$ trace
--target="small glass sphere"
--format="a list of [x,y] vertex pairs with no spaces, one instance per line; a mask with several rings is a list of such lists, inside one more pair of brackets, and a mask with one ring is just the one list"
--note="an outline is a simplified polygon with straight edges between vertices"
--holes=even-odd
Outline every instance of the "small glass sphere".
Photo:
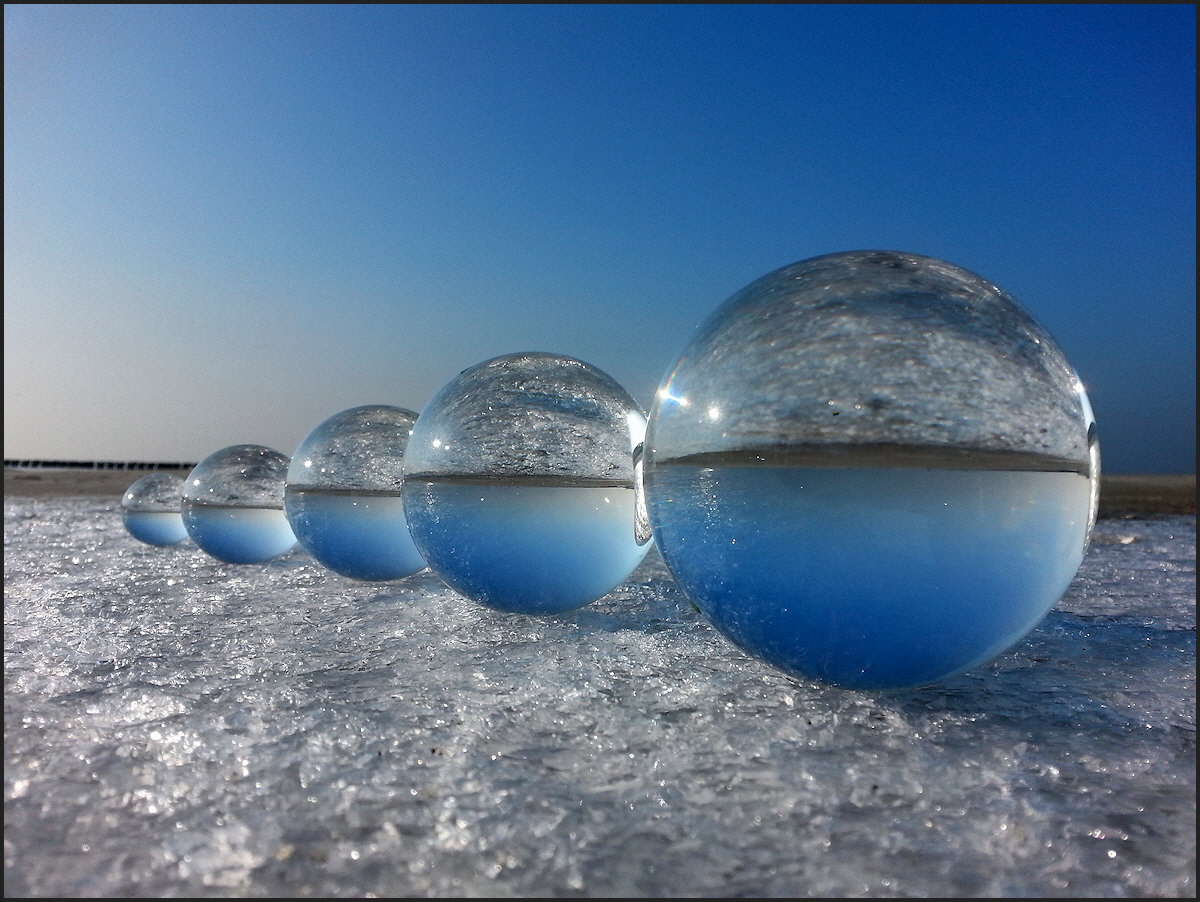
[[184,523],[190,537],[206,554],[228,563],[241,564],[264,562],[284,554],[297,543],[285,513],[283,501],[289,458],[277,451],[260,445],[242,444],[222,449],[208,456],[193,469],[185,481],[181,507]]
[[584,606],[608,593],[634,570],[649,548],[635,540],[635,493],[633,452],[644,436],[646,418],[630,395],[609,375],[577,359],[545,353],[518,353],[496,357],[463,371],[443,387],[420,412],[407,449],[402,497],[411,535],[428,566],[454,590],[496,610],[530,614],[554,614]]
[[381,581],[401,578],[424,569],[426,564],[412,541],[404,514],[401,490],[405,452],[417,414],[410,410],[387,405],[364,405],[339,412],[319,424],[303,441],[293,455],[287,474],[284,510],[300,544],[322,565],[345,576],[366,581]]
[[862,689],[895,689],[927,684],[985,663],[1029,633],[1065,591],[1082,561],[1096,516],[1100,459],[1092,412],[1082,385],[1055,342],[1009,295],[983,279],[947,262],[908,253],[863,251],[823,255],[773,271],[732,296],[705,321],[668,371],[650,410],[643,465],[648,523],[670,572],[716,628],[749,653],[794,676]]
[[139,541],[156,546],[166,546],[179,543],[188,537],[181,513],[181,500],[184,480],[171,474],[155,472],[141,477],[131,484],[122,497],[123,521],[128,532]]

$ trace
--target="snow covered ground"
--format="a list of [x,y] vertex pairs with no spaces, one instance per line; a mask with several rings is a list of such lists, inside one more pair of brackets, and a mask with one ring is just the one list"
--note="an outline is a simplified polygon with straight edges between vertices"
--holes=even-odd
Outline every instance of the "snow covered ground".
[[793,681],[733,648],[691,607],[654,551],[629,580],[589,607],[550,619],[498,614],[456,595],[427,571],[394,583],[359,583],[324,569],[302,551],[259,565],[223,565],[188,542],[165,549],[138,543],[122,527],[118,498],[6,498],[4,523],[5,887],[6,896],[659,896],[1195,896],[1196,864],[1195,516],[1177,514],[1100,520],[1082,571],[1055,610],[1018,646],[987,666],[932,687],[890,694],[859,693]]

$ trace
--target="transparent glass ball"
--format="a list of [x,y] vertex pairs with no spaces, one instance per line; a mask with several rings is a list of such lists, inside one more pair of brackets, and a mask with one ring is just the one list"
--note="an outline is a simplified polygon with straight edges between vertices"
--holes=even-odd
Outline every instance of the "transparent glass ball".
[[315,427],[293,453],[287,473],[284,503],[287,517],[300,545],[325,567],[356,580],[379,581],[399,579],[426,568],[411,538],[405,518],[401,490],[405,452],[417,414],[408,409],[387,405],[363,405],[336,413]]
[[240,444],[216,451],[200,462],[185,479],[181,508],[184,523],[190,537],[206,554],[228,563],[241,564],[265,562],[292,550],[297,541],[284,512],[285,482],[289,461],[286,455],[262,445]]
[[861,250],[814,257],[771,272],[733,295],[706,320],[667,372],[650,410],[643,465],[648,523],[662,556],[680,585],[716,628],[749,653],[796,677],[862,689],[893,689],[928,684],[985,663],[1011,646],[1036,626],[1067,588],[1082,561],[1096,516],[1100,459],[1092,411],[1079,379],[1050,335],[1010,296],[981,277],[943,261],[908,253]]
[[530,614],[552,614],[584,606],[608,593],[634,570],[649,548],[635,539],[635,489],[633,453],[645,434],[645,415],[617,381],[591,365],[569,357],[535,352],[503,355],[469,368],[443,386],[420,412],[407,448],[402,496],[412,538],[431,569],[457,592],[496,610]]
[[128,532],[139,541],[156,546],[174,545],[186,539],[188,535],[182,519],[181,504],[183,480],[171,474],[154,472],[143,476],[132,483],[122,497],[123,522]]

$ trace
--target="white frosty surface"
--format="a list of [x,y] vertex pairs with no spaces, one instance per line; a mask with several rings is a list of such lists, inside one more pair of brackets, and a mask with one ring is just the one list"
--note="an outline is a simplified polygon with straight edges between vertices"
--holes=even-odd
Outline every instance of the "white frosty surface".
[[5,499],[4,596],[6,896],[499,896],[1194,896],[1196,866],[1195,517],[1101,520],[1082,570],[1067,596],[1035,632],[997,662],[934,687],[881,696],[796,683],[733,648],[691,608],[653,551],[627,582],[586,609],[547,619],[499,614],[456,595],[426,572],[392,584],[359,583],[322,568],[301,549],[266,564],[230,565],[208,557],[189,541],[165,548],[138,543],[122,527],[119,499]]

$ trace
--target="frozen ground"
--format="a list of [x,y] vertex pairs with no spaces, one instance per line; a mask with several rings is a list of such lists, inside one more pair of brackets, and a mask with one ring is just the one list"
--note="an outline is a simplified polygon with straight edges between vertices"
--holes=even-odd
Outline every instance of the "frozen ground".
[[427,573],[385,584],[358,583],[323,569],[302,552],[260,565],[222,565],[189,543],[160,549],[131,539],[120,522],[119,498],[4,499],[5,896],[607,896],[1062,896],[1196,896],[1195,516],[1102,520],[1074,587],[1034,633],[995,663],[931,688],[888,695],[856,693],[794,682],[731,647],[690,607],[654,552],[624,585],[588,608],[547,620],[494,613],[457,596]]

